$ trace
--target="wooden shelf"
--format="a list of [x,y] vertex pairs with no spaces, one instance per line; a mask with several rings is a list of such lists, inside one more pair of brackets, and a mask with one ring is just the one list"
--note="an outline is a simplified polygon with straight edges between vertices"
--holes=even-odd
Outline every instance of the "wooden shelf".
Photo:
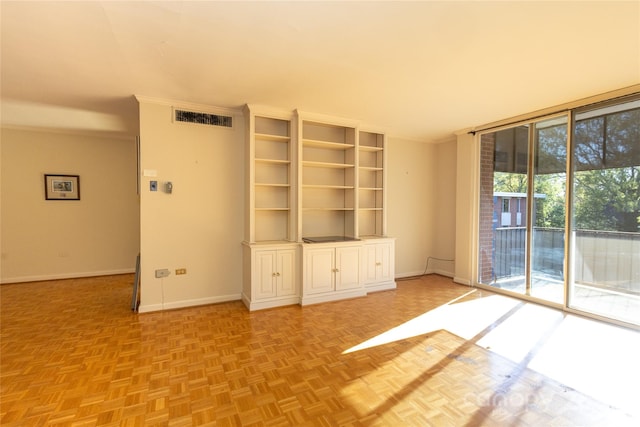
[[329,207],[303,207],[303,211],[353,211],[356,209],[352,208],[348,208],[338,207],[333,208]]
[[288,136],[277,135],[260,133],[255,133],[255,139],[258,144],[260,140],[261,141],[267,141],[280,142],[287,143],[292,139]]
[[343,169],[354,168],[355,166],[354,164],[338,163],[321,162],[311,161],[303,161],[302,164],[305,167],[327,168],[332,169]]
[[356,147],[352,144],[341,143],[324,141],[319,140],[303,139],[303,146],[308,147],[328,149],[337,150],[346,150]]
[[364,145],[360,145],[359,148],[360,151],[367,152],[379,152],[384,150],[384,148],[382,147],[377,147]]
[[255,186],[258,187],[278,187],[282,188],[282,187],[286,188],[290,188],[290,185],[288,184],[269,183],[257,183],[256,181]]
[[276,164],[287,165],[291,163],[289,160],[272,159],[262,158],[255,158],[255,162],[257,163],[261,163]]
[[312,189],[312,188],[319,189],[329,189],[344,190],[353,189],[356,187],[352,186],[331,185],[317,184],[305,184],[301,187]]

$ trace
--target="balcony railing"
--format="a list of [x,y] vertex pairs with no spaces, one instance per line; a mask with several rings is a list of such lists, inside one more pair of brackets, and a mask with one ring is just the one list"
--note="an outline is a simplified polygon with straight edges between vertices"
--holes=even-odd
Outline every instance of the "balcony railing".
[[[576,230],[574,234],[574,282],[607,289],[629,294],[640,295],[640,233]],[[494,280],[498,280],[510,277],[525,276],[525,250],[526,228],[513,227],[511,228],[496,228],[495,233],[493,267]],[[534,273],[543,274],[560,280],[564,280],[564,230],[555,228],[533,228],[533,247],[532,268]]]

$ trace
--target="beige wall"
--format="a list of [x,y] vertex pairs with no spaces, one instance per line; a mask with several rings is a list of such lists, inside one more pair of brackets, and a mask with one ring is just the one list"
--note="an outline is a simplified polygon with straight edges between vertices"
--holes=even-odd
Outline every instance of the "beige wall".
[[[153,170],[158,177],[142,176],[141,181],[141,312],[240,299],[242,283],[242,261],[241,242],[243,238],[244,202],[244,128],[241,114],[234,115],[234,129],[183,123],[172,123],[172,105],[141,100],[140,107],[141,169],[143,176]],[[155,278],[155,269],[170,269],[171,275],[165,278]],[[168,194],[161,190],[165,181],[173,181],[173,194]],[[158,192],[149,191],[150,180],[158,180]],[[187,268],[187,274],[175,276],[176,268]]]
[[[116,139],[87,135],[78,135],[11,129],[1,129],[1,281],[6,283],[134,272],[136,256],[139,250],[139,206],[136,188],[136,148],[134,139]],[[44,197],[44,173],[64,173],[80,175],[81,201],[46,201]]]
[[[133,271],[136,253],[141,252],[141,312],[239,299],[242,285],[242,265],[241,242],[244,237],[244,133],[243,118],[239,111],[221,111],[234,116],[234,129],[171,122],[172,106],[162,102],[141,99],[140,106],[140,197],[136,195],[135,142],[26,131],[2,130],[2,278],[26,280]],[[387,232],[396,239],[396,276],[403,277],[424,273],[427,257],[452,259],[455,251],[455,219],[456,141],[433,144],[389,138],[387,163],[388,211]],[[42,176],[46,172],[65,172],[81,174],[82,202],[44,202]],[[431,260],[428,271],[454,276],[453,263]],[[171,180],[175,186],[172,195],[163,192],[163,183]],[[170,269],[170,277],[155,278],[155,269]],[[159,191],[149,192],[150,180],[158,181]],[[187,274],[175,276],[176,268],[187,268]],[[72,230],[73,239],[64,237]]]
[[[171,122],[172,106],[161,102],[141,99],[140,110],[141,136],[141,170],[143,175],[157,173],[156,177],[142,176],[141,211],[142,292],[140,310],[144,312],[184,306],[239,299],[242,285],[242,257],[240,244],[244,237],[244,127],[241,112],[225,111],[221,114],[234,115],[235,125],[233,130],[222,128]],[[396,273],[398,277],[422,274],[428,256],[451,258],[454,250],[455,222],[455,142],[436,145],[390,138],[387,163],[388,207],[388,234],[396,238]],[[453,263],[430,264],[430,270],[453,276]],[[173,181],[175,191],[170,195],[161,191],[165,181]],[[165,278],[155,278],[155,269],[168,268],[172,274]],[[158,180],[159,192],[149,192],[150,180]],[[187,268],[187,275],[175,276],[175,268]],[[196,111],[208,111],[200,107]]]
[[[421,274],[426,270],[428,258],[453,259],[455,230],[455,141],[433,144],[389,138],[389,144],[387,164],[388,206],[388,218],[387,227],[388,235],[396,238],[396,277],[404,277]],[[435,272],[453,277],[453,263],[432,260],[428,264],[428,272]]]

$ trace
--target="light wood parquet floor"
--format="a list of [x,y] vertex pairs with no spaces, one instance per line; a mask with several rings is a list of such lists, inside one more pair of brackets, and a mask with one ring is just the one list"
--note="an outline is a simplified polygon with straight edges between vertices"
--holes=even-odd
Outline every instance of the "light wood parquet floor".
[[133,275],[1,285],[0,422],[3,426],[452,426],[610,426],[635,425],[629,415],[481,347],[476,340],[496,325],[492,324],[471,340],[442,329],[351,352],[345,351],[459,297],[463,301],[485,297],[491,293],[479,290],[463,298],[470,288],[454,284],[451,280],[435,275],[400,281],[397,290],[372,294],[363,298],[305,307],[293,306],[249,313],[240,301],[156,313],[138,314],[129,311]]

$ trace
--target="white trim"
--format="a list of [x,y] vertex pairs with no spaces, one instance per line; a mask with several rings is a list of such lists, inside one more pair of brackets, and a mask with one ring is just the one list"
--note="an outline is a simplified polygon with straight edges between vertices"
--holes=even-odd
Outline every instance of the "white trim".
[[359,288],[357,289],[344,291],[342,292],[334,292],[318,294],[303,296],[301,301],[301,305],[303,306],[320,303],[342,300],[352,298],[364,297],[367,293],[364,288]]
[[94,277],[116,275],[127,274],[131,274],[135,273],[135,268],[131,268],[114,270],[70,273],[52,274],[32,276],[22,276],[10,278],[3,278],[0,282],[1,284],[5,284],[42,281],[59,280],[79,278]]
[[395,277],[398,279],[410,278],[418,276],[421,276],[425,274],[424,270],[420,270],[420,271],[409,272],[397,274]]
[[256,301],[251,301],[244,292],[242,295],[242,301],[247,308],[251,311],[259,310],[278,307],[282,306],[293,305],[300,305],[300,297],[296,295],[294,296],[283,297],[279,297],[271,299],[260,300]]
[[470,281],[469,280],[458,277],[453,277],[453,281],[458,284],[469,286],[471,287],[472,286]]
[[138,309],[138,313],[143,313],[190,307],[206,305],[226,302],[237,301],[241,300],[241,294],[232,294],[230,295],[223,295],[219,296],[196,299],[184,300],[158,304],[151,304],[147,305],[141,304]]
[[370,293],[376,292],[396,289],[397,287],[396,282],[394,281],[386,281],[388,282],[376,283],[369,285],[365,285],[365,287],[367,294]]
[[452,278],[454,278],[454,273],[452,272],[440,269],[431,269],[427,271],[427,274],[436,274],[447,277]]
[[144,313],[162,311],[163,309],[163,305],[161,304],[157,304],[145,305],[141,304],[138,308],[138,313]]

